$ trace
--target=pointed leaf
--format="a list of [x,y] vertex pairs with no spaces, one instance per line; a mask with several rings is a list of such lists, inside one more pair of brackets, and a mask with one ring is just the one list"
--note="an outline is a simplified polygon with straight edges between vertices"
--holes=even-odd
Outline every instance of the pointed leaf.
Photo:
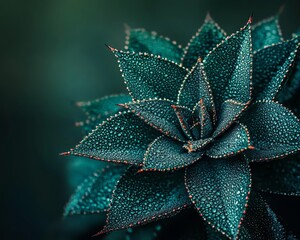
[[218,25],[208,14],[203,25],[191,39],[184,51],[184,55],[182,59],[182,63],[184,67],[191,68],[196,63],[198,58],[203,58],[219,43],[225,38],[226,34]]
[[193,165],[186,169],[186,185],[191,199],[198,211],[205,221],[224,234],[233,239],[237,236],[239,227],[245,210],[251,181],[250,178],[250,173],[247,162],[242,158],[216,159],[203,158]]
[[200,126],[201,130],[200,131],[200,135],[201,139],[204,139],[210,137],[213,130],[213,124],[211,120],[210,116],[204,103],[202,99],[201,99],[195,109],[195,113],[197,114],[199,118]]
[[121,229],[131,227],[173,215],[177,213],[182,209],[190,205],[190,201],[187,195],[184,185],[183,171],[168,172],[164,173],[154,172],[149,172],[137,173],[138,169],[134,166],[121,178],[115,190],[107,219],[107,224],[99,234],[118,229]]
[[244,153],[250,161],[260,161],[272,159],[286,156],[300,149],[300,123],[296,116],[287,109],[277,103],[270,101],[257,101],[251,105],[251,106],[245,113],[243,117],[240,121],[246,125],[249,131],[251,138],[251,145],[255,148]]
[[190,129],[192,126],[192,112],[188,109],[184,107],[176,105],[172,105],[173,108],[175,112],[180,123],[182,129],[185,134],[189,139],[193,139],[192,135],[191,134]]
[[155,32],[149,32],[144,29],[127,29],[126,45],[124,49],[135,52],[145,52],[150,54],[159,55],[164,58],[166,58],[177,63],[180,63],[183,52],[182,48],[174,41],[172,41],[168,38],[159,35]]
[[210,148],[206,153],[209,157],[214,158],[221,158],[226,157],[240,153],[249,148],[250,144],[250,137],[247,128],[243,125],[239,123],[237,123],[237,124],[226,131],[223,135],[219,136],[219,138],[215,140]]
[[99,213],[108,209],[112,195],[113,190],[114,190],[117,183],[121,176],[124,172],[126,168],[123,166],[116,166],[112,167],[107,167],[101,170],[96,172],[84,181],[77,189],[75,193],[71,197],[65,209],[65,216],[77,214],[88,214]]
[[279,24],[278,19],[279,15],[277,15],[270,18],[264,20],[260,22],[253,26],[252,34],[253,44],[253,50],[256,51],[270,45],[278,43],[282,41],[283,41],[282,35]]
[[198,103],[200,99],[203,99],[204,103],[208,110],[208,111],[212,116],[215,115],[215,110],[211,90],[207,78],[203,69],[203,65],[199,60],[187,75],[184,80],[181,86],[178,94],[177,103],[187,107],[192,108]]
[[255,192],[252,192],[249,201],[249,206],[247,209],[246,215],[241,227],[240,232],[238,239],[244,240],[253,239],[274,239],[278,240],[287,239],[285,234],[286,234],[284,229],[282,225],[281,225],[273,211],[270,208],[264,201],[260,195]]
[[262,191],[285,195],[293,195],[300,196],[300,158],[299,154],[297,155],[292,155],[280,160],[266,163],[261,163],[251,166],[253,174],[253,184],[257,189]]
[[232,35],[211,51],[203,61],[205,71],[207,75],[214,98],[214,101],[217,111],[225,100],[231,99],[240,102],[247,103],[250,99],[251,64],[252,60],[251,45],[251,28],[249,22],[244,28]]
[[257,99],[262,99],[271,100],[275,98],[279,90],[289,74],[293,69],[294,64],[300,47],[300,37],[293,39],[289,41],[284,42],[262,49],[254,54],[253,61],[253,97]]
[[144,159],[144,163],[143,170],[162,171],[167,171],[179,169],[189,165],[193,163],[202,157],[203,152],[192,152],[188,153],[188,152],[184,147],[183,149],[183,144],[170,138],[165,136],[161,136],[152,142],[146,152]]
[[77,102],[77,106],[79,106],[84,112],[87,116],[88,117],[85,121],[79,122],[76,123],[77,126],[81,126],[86,133],[90,133],[98,125],[111,116],[115,114],[116,114],[122,110],[122,107],[118,106],[118,104],[126,103],[131,101],[131,97],[128,95],[121,94],[119,95],[112,95],[108,96],[98,99],[90,101],[84,102]]
[[248,106],[248,104],[241,103],[233,100],[226,100],[221,106],[220,110],[218,113],[217,123],[213,134],[214,138],[222,133],[232,125],[234,121],[238,120],[237,119],[240,115]]
[[187,73],[186,69],[170,61],[157,56],[149,55],[145,53],[136,53],[119,51],[112,48],[111,49],[118,59],[119,66],[130,94],[134,100],[139,100],[153,98],[167,98],[176,101],[178,91],[184,78]]
[[144,153],[151,142],[160,135],[158,131],[150,127],[133,114],[129,112],[124,112],[112,117],[98,126],[97,128],[86,137],[73,149],[66,153],[67,154],[89,157],[94,159],[122,163],[134,164],[138,165],[142,163]]
[[166,135],[178,140],[182,141],[186,141],[186,136],[183,130],[176,114],[173,108],[174,102],[164,99],[149,99],[151,100],[146,100],[134,102],[133,103],[125,104],[125,107],[129,109],[146,122],[151,126],[157,129]]

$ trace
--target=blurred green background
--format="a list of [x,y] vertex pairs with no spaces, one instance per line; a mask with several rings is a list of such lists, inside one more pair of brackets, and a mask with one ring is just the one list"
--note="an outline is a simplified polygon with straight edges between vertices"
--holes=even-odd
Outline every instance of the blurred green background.
[[[71,192],[67,179],[67,167],[71,159],[64,157],[59,157],[58,153],[65,151],[76,144],[81,138],[81,130],[74,127],[74,121],[83,118],[80,111],[73,105],[74,101],[94,99],[108,94],[124,92],[124,85],[114,57],[104,46],[105,42],[116,48],[123,48],[124,42],[123,24],[126,23],[133,27],[144,27],[149,30],[155,30],[177,41],[184,46],[202,23],[208,10],[212,16],[228,33],[238,30],[245,22],[253,11],[255,21],[275,14],[281,5],[285,3],[285,9],[280,20],[284,36],[287,37],[300,26],[300,0],[273,1],[253,0],[249,1],[241,0],[185,0],[181,1],[163,0],[39,0],[11,0],[0,2],[1,50],[1,78],[0,83],[1,95],[1,179],[0,183],[1,223],[0,239],[72,239],[71,235],[64,234],[61,215],[65,204]],[[300,232],[297,226],[297,216],[299,212],[299,201],[293,198],[281,198],[277,197],[271,205],[296,234]]]

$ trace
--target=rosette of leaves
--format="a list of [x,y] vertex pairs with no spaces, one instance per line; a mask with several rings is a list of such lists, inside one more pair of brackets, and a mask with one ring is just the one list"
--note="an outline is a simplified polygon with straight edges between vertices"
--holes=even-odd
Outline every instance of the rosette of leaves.
[[[175,42],[143,29],[127,29],[126,45],[124,51],[109,47],[117,58],[129,95],[115,95],[92,101],[77,103],[87,115],[87,120],[79,124],[88,133],[77,146],[64,154],[86,157],[107,162],[107,166],[95,172],[81,184],[66,206],[65,215],[84,214],[107,212],[106,226],[95,235],[100,235],[115,230],[131,228],[172,216],[187,208],[194,208],[204,222],[205,233],[198,234],[199,238],[218,239],[284,239],[288,236],[274,213],[262,198],[260,192],[299,196],[300,192],[300,172],[298,152],[300,148],[300,122],[294,113],[281,104],[291,105],[300,84],[299,37],[296,33],[291,39],[283,40],[278,23],[278,16],[272,17],[252,26],[251,17],[246,25],[229,37],[208,14],[203,24],[184,49]],[[186,236],[194,232],[189,230]]]

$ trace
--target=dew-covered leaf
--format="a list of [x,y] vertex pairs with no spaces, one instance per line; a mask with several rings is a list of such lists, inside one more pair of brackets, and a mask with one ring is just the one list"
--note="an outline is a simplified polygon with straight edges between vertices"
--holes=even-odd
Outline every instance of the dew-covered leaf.
[[220,134],[230,127],[233,123],[239,116],[247,107],[247,104],[242,103],[232,100],[226,100],[221,106],[219,112],[218,110],[217,118],[217,122],[216,127],[213,134],[214,138]]
[[213,129],[213,123],[210,115],[204,103],[203,99],[201,99],[194,109],[194,114],[196,114],[199,120],[198,120],[200,124],[200,138],[203,139],[210,137],[212,133]]
[[226,37],[226,34],[218,25],[208,14],[204,22],[204,23],[194,36],[192,37],[187,46],[185,49],[182,61],[183,66],[190,68],[196,63],[198,58],[203,58],[219,43]]
[[77,102],[77,106],[79,106],[87,116],[87,119],[81,122],[75,123],[78,125],[76,126],[81,126],[86,133],[90,133],[94,128],[101,123],[109,117],[117,113],[122,110],[122,107],[118,106],[118,104],[127,103],[131,101],[131,97],[129,95],[121,94],[119,95],[112,95],[108,96],[98,99],[90,101],[82,102]]
[[296,59],[299,48],[300,37],[281,43],[262,49],[254,54],[253,59],[253,98],[258,99],[263,99],[270,100],[274,99],[282,85],[289,75],[293,69],[294,64]]
[[172,101],[160,99],[153,99],[147,100],[139,101],[127,104],[124,106],[129,109],[146,122],[151,126],[157,129],[166,135],[174,138],[178,140],[185,141],[187,135],[184,133],[179,120],[175,111],[174,110],[174,104]]
[[252,35],[253,46],[253,50],[256,51],[270,45],[278,43],[282,41],[283,40],[278,20],[279,15],[277,15],[270,18],[263,20],[255,25],[253,26]]
[[66,153],[67,154],[89,157],[94,159],[121,163],[136,164],[142,164],[144,153],[151,142],[160,135],[158,131],[150,127],[132,113],[128,112],[124,112],[110,118],[110,119],[104,122],[100,125],[80,142],[75,148]]
[[198,211],[205,221],[224,234],[232,238],[237,237],[239,226],[245,210],[251,181],[250,176],[250,172],[246,160],[242,157],[238,158],[214,159],[204,158],[198,161],[193,165],[186,169],[186,185],[191,199]]
[[272,210],[270,208],[264,201],[260,195],[256,192],[252,192],[250,196],[249,203],[246,213],[244,221],[242,223],[238,239],[244,240],[255,239],[273,239],[280,240],[287,239],[285,231],[283,227]]
[[233,155],[235,155],[247,149],[250,145],[250,137],[248,131],[246,127],[239,123],[235,125],[228,129],[225,133],[220,136],[214,141],[212,145],[206,152],[207,155],[212,158],[220,158],[227,157]]
[[249,22],[246,26],[225,40],[211,52],[207,56],[203,61],[205,71],[207,75],[214,99],[217,112],[222,104],[225,100],[231,99],[243,103],[249,102],[250,98],[251,64],[252,60],[251,45],[251,27]]
[[172,41],[168,38],[159,35],[155,32],[150,32],[143,29],[127,29],[126,33],[127,33],[125,49],[130,51],[137,52],[145,52],[150,54],[159,55],[162,57],[174,62],[179,63],[181,62],[181,58],[183,53],[182,47],[174,41]]
[[143,170],[167,171],[178,169],[189,165],[201,158],[204,152],[188,152],[187,149],[183,148],[183,143],[177,141],[165,136],[161,136],[152,142],[146,152],[144,159],[144,163]]
[[279,160],[266,163],[259,163],[251,165],[253,180],[253,186],[259,190],[266,192],[268,192],[285,195],[293,195],[300,196],[300,158],[299,154],[295,154],[297,155],[292,155],[285,158]]
[[119,65],[121,71],[128,89],[131,95],[134,100],[140,100],[152,98],[167,98],[176,101],[178,92],[181,84],[188,71],[184,68],[170,61],[157,56],[149,55],[145,53],[136,53],[119,51],[112,48],[111,49],[118,59]]
[[67,205],[66,206],[64,214],[65,216],[79,214],[88,214],[99,213],[107,210],[112,197],[112,193],[117,183],[121,176],[124,172],[126,168],[124,166],[118,165],[120,166],[108,167],[94,173],[88,178],[78,187],[76,191],[71,197]]
[[173,172],[167,172],[163,173],[159,172],[147,172],[137,173],[138,168],[132,167],[120,180],[115,190],[110,208],[108,212],[107,224],[99,234],[113,230],[131,227],[174,215],[184,208],[191,204],[184,185],[184,172],[180,170]]
[[246,125],[249,131],[251,139],[251,145],[255,148],[244,152],[250,161],[260,161],[272,159],[286,156],[300,149],[300,122],[294,114],[276,102],[268,101],[257,101],[251,105],[251,106],[245,113],[243,117],[240,121]]
[[203,69],[203,65],[199,60],[187,75],[184,80],[181,86],[179,91],[177,100],[178,104],[191,108],[192,108],[198,103],[200,99],[203,99],[205,105],[211,115],[214,115],[215,113],[213,98],[209,84],[207,78]]

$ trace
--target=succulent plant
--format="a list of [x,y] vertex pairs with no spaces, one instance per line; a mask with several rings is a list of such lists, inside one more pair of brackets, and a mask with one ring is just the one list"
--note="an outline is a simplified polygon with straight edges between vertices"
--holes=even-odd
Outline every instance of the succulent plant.
[[261,192],[300,196],[300,170],[298,150],[300,149],[300,122],[294,113],[281,104],[286,104],[290,106],[300,85],[300,62],[299,58],[300,38],[297,34],[288,40],[283,40],[276,15],[253,26],[251,17],[245,26],[229,37],[208,14],[203,24],[184,49],[175,42],[143,29],[127,29],[126,45],[124,51],[108,46],[117,58],[129,95],[115,95],[88,102],[81,102],[77,104],[87,115],[87,120],[79,124],[88,133],[76,147],[63,154],[86,157],[108,163],[104,168],[98,169],[80,185],[66,206],[65,215],[84,214],[107,212],[106,225],[97,235],[120,229],[126,229],[172,216],[187,208],[193,208],[205,223],[204,238],[215,239],[284,239],[288,236],[274,213],[263,199]]

